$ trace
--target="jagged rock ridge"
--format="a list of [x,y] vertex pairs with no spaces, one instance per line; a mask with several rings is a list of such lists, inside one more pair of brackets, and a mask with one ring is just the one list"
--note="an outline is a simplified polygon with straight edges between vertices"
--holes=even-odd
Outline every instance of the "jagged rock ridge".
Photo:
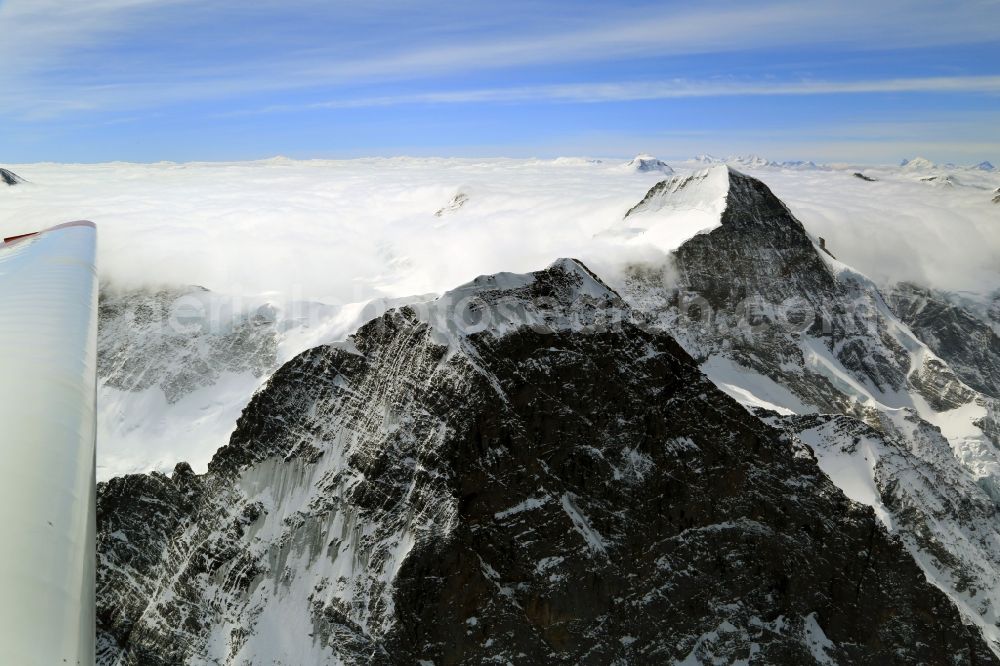
[[1000,641],[1000,509],[971,479],[938,430],[910,413],[880,414],[877,428],[850,417],[833,415],[765,416],[765,419],[799,438],[816,453],[821,468],[853,499],[871,505],[882,520],[898,534],[933,583],[948,593],[965,614],[977,616],[987,641],[996,648]]
[[144,664],[211,663],[627,663],[751,659],[769,663],[837,662],[842,663],[996,663],[942,595],[928,585],[906,552],[879,527],[871,511],[850,502],[820,473],[808,449],[765,425],[715,388],[671,337],[643,326],[620,298],[577,262],[563,261],[538,274],[485,276],[428,306],[400,308],[364,326],[347,344],[314,348],[281,367],[243,413],[233,437],[200,478],[181,467],[171,479],[156,475],[116,479],[99,487],[101,577],[98,584],[101,663]]
[[1000,400],[1000,338],[993,326],[968,308],[943,293],[910,283],[899,283],[888,292],[888,300],[894,311],[937,355],[944,359],[964,383],[982,393]]
[[[725,167],[726,173],[725,208],[714,227],[687,240],[673,251],[667,266],[636,265],[620,288],[626,299],[661,329],[672,333],[716,384],[749,407],[786,415],[818,413],[845,414],[880,430],[895,447],[905,449],[908,443],[899,422],[913,420],[945,436],[927,440],[960,465],[969,502],[1000,502],[998,401],[970,387],[896,316],[874,282],[825,254],[783,203],[762,182]],[[961,543],[943,540],[941,548],[950,553],[949,575],[937,578],[970,620],[990,636],[994,650],[1000,650],[995,600],[985,599],[982,604],[962,605],[968,575],[978,590],[993,585],[990,569],[965,568]],[[931,576],[925,540],[918,538],[916,521],[890,519],[887,526],[898,531]],[[934,521],[938,507],[935,501],[915,502],[923,521]],[[928,475],[939,475],[934,456],[924,456],[919,463]]]

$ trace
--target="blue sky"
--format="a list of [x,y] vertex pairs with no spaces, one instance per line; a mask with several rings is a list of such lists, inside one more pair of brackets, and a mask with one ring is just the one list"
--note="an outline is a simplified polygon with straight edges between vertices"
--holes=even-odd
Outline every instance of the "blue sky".
[[280,154],[298,158],[385,155],[557,156],[564,155],[625,156],[644,151],[673,159],[697,154],[759,153],[773,159],[891,162],[919,153],[937,161],[1000,163],[1000,0],[929,2],[891,0],[820,2],[457,2],[274,0],[0,0],[0,162],[256,159]]

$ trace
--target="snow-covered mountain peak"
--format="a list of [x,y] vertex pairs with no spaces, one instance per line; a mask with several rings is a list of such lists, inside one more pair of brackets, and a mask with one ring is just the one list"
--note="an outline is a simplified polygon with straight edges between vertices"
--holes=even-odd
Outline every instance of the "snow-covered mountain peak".
[[626,219],[636,215],[664,210],[704,209],[725,200],[729,187],[729,178],[730,168],[722,163],[693,173],[687,176],[677,176],[661,181],[652,187],[640,202],[625,214]]
[[783,226],[786,221],[790,220],[796,223],[796,228],[801,229],[801,225],[792,217],[784,203],[772,192],[768,186],[758,179],[728,167],[728,180],[727,205],[722,220],[722,224],[758,225],[765,224],[773,226],[776,222]]
[[471,281],[446,292],[433,302],[447,301],[454,303],[477,298],[486,301],[493,300],[498,294],[544,292],[554,296],[574,300],[582,296],[593,298],[612,298],[617,296],[609,287],[579,261],[571,258],[561,258],[549,265],[546,269],[524,274],[505,272],[479,276]]
[[926,170],[934,168],[936,165],[928,159],[919,156],[914,158],[902,160],[900,166],[908,170]]
[[813,161],[795,160],[791,160],[789,161],[784,161],[779,164],[782,168],[801,170],[815,170],[824,168],[823,166],[819,165]]
[[433,341],[453,349],[463,346],[469,336],[487,332],[498,338],[525,326],[548,331],[578,330],[598,324],[602,318],[622,309],[624,305],[619,295],[576,259],[562,258],[543,270],[525,274],[507,273],[480,276],[469,282],[445,293],[433,301],[407,307],[422,321],[431,327]]
[[649,154],[644,153],[638,155],[623,166],[628,169],[637,173],[660,172],[667,174],[673,174],[674,170],[665,162]]
[[726,162],[742,166],[756,168],[774,166],[778,166],[778,163],[756,154],[751,154],[747,155],[732,155],[726,158]]
[[641,201],[626,212],[623,223],[604,232],[601,236],[631,244],[648,244],[665,251],[672,250],[697,233],[708,231],[718,226],[725,208],[730,185],[730,168],[722,163],[686,176],[675,176],[659,182],[650,189]]
[[686,176],[678,176],[659,182],[650,189],[642,200],[626,213],[623,226],[606,233],[631,243],[649,243],[664,251],[674,250],[682,243],[700,233],[708,232],[722,225],[784,227],[794,223],[795,229],[805,239],[805,232],[783,204],[764,183],[725,164],[718,164]]
[[996,170],[996,168],[991,162],[987,161],[983,161],[971,167],[974,169],[984,171],[989,171],[991,172]]

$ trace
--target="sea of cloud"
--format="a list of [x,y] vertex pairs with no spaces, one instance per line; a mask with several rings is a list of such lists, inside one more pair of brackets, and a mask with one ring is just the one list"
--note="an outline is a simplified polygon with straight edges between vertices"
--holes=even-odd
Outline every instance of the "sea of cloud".
[[[624,216],[665,173],[630,170],[622,160],[425,159],[410,158],[299,161],[277,158],[243,163],[31,164],[10,167],[29,183],[0,189],[0,235],[9,236],[80,218],[95,221],[99,231],[98,269],[103,285],[120,289],[197,284],[225,297],[285,304],[313,300],[335,306],[339,323],[320,325],[285,337],[279,361],[326,339],[324,330],[346,336],[352,305],[372,300],[442,292],[484,273],[536,271],[560,257],[576,257],[613,282],[623,264],[638,262],[662,263],[671,233],[620,234]],[[1000,289],[1000,205],[992,203],[1000,173],[965,169],[836,166],[815,169],[744,165],[736,167],[766,182],[813,234],[824,237],[836,257],[883,283],[904,280],[978,296]],[[169,406],[156,390],[136,396],[101,386],[99,460],[102,477],[129,471],[170,468],[178,459],[188,459],[200,470],[235,425],[235,418],[263,379],[227,376],[217,386]],[[691,161],[670,163],[681,176],[706,165]],[[852,175],[858,170],[877,180],[873,183]],[[671,214],[664,212],[661,224],[671,224]],[[657,220],[642,219],[647,228]]]
[[[412,158],[298,161],[280,158],[244,163],[73,164],[16,165],[13,169],[30,183],[0,190],[0,230],[5,236],[80,218],[96,221],[99,229],[99,264],[102,281],[124,285],[199,284],[219,293],[263,294],[340,303],[442,291],[484,272],[534,270],[561,256],[574,256],[600,264],[615,264],[619,253],[656,254],[657,248],[609,244],[602,232],[622,224],[622,217],[663,174],[630,171],[617,160],[416,159]],[[852,176],[860,167],[845,166],[833,169],[741,168],[763,180],[786,202],[810,232],[825,237],[837,257],[882,282],[906,279],[946,289],[982,292],[1000,287],[1000,205],[992,204],[993,190],[1000,186],[1000,173],[960,169],[952,172],[909,170],[897,167],[867,168],[864,172],[880,180],[871,183]],[[951,173],[955,185],[920,180],[938,173]],[[680,173],[704,166],[696,163],[673,163]],[[447,210],[458,193],[467,198],[463,206]]]

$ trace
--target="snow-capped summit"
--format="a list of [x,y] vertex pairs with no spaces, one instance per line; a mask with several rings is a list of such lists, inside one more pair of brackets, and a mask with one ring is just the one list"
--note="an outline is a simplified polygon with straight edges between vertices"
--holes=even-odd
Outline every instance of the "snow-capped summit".
[[[653,654],[672,663],[710,663],[755,653],[766,662],[990,663],[1000,641],[994,610],[1000,607],[1000,531],[995,520],[1000,468],[990,441],[1000,408],[963,384],[944,353],[956,354],[991,388],[990,353],[959,314],[926,322],[920,294],[887,300],[870,280],[836,260],[761,180],[711,161],[701,172],[662,178],[608,235],[674,250],[662,266],[630,251],[624,276],[566,258],[534,273],[495,273],[374,317],[346,341],[318,345],[291,358],[259,387],[204,475],[183,464],[173,473],[116,478],[99,487],[99,663],[480,663],[488,661],[641,662]],[[247,341],[226,335],[220,360],[246,359]],[[795,166],[772,164],[761,172],[788,182]],[[940,358],[916,338],[920,328],[941,342]],[[618,162],[610,167],[630,189],[638,182]],[[842,236],[829,244],[831,253],[849,255]],[[913,182],[947,172],[906,173]]]
[[[543,270],[525,274],[505,272],[480,276],[443,294],[429,303],[413,303],[410,307],[418,319],[428,324],[433,341],[452,350],[468,348],[470,335],[487,332],[498,339],[526,324],[551,331],[579,330],[610,309],[622,309],[624,305],[612,290],[578,260],[563,257]],[[550,299],[542,310],[538,305],[538,299]]]
[[725,165],[716,165],[687,176],[677,175],[657,183],[647,192],[643,199],[629,210],[624,217],[624,225],[618,225],[601,235],[631,243],[648,243],[664,251],[670,250],[697,233],[710,230],[719,225],[730,185],[730,168]]
[[911,159],[905,159],[901,161],[900,166],[908,170],[925,170],[934,168],[936,165],[928,159],[919,156]]
[[665,209],[674,210],[705,209],[725,198],[729,185],[730,167],[720,164],[693,173],[687,176],[676,175],[671,178],[661,181],[652,187],[641,201],[630,209],[625,215],[625,219],[642,213],[655,212]]
[[973,169],[984,171],[995,171],[996,167],[992,163],[988,161],[983,161],[971,167]]
[[704,164],[714,164],[718,163],[723,162],[723,160],[712,155],[708,154],[700,154],[695,156],[692,161]]
[[[686,176],[675,176],[655,184],[641,200],[625,214],[624,224],[607,231],[603,236],[620,239],[630,243],[648,243],[663,251],[672,251],[697,234],[709,232],[724,224],[742,227],[753,225],[768,225],[770,220],[784,220],[787,209],[761,181],[724,164],[710,167]],[[760,215],[761,210],[775,213],[767,217]]]
[[13,172],[4,168],[0,168],[0,181],[10,186],[16,185],[20,183],[26,182],[25,180]]
[[[859,449],[854,433],[829,445],[830,457],[820,461],[849,497],[872,506],[889,529],[897,533],[937,587],[944,590],[998,652],[1000,635],[992,614],[999,601],[1000,560],[994,545],[1000,537],[995,521],[995,505],[1000,499],[1000,461],[994,445],[1000,404],[988,395],[977,393],[899,319],[873,281],[832,257],[763,182],[726,168],[729,177],[724,209],[716,226],[677,245],[663,271],[635,270],[616,286],[626,302],[650,315],[657,325],[672,333],[714,382],[749,407],[783,415],[809,440],[796,416],[812,413],[838,414],[876,424],[887,440],[885,459],[877,461],[870,449]],[[927,337],[939,340],[974,340],[963,364],[985,374],[988,370],[987,327],[963,328],[944,322]],[[840,452],[861,450],[864,464],[859,475],[847,479]],[[930,498],[920,478],[935,479],[930,486],[949,489],[946,505]],[[886,466],[899,464],[899,469],[920,469],[919,476],[902,478],[884,474]],[[647,224],[647,237],[657,232],[658,214],[636,216]],[[869,494],[857,493],[859,479],[873,488]],[[941,521],[940,506],[950,506],[948,519]],[[945,558],[931,554],[942,543]]]
[[788,161],[783,161],[779,163],[782,168],[804,170],[813,170],[822,168],[813,161],[793,160]]
[[767,159],[755,154],[748,155],[730,156],[725,160],[728,163],[746,167],[757,168],[773,166],[778,166],[778,163]]
[[673,174],[674,170],[666,163],[652,155],[643,153],[637,156],[624,165],[628,169],[639,173],[656,172],[661,172],[667,174]]

